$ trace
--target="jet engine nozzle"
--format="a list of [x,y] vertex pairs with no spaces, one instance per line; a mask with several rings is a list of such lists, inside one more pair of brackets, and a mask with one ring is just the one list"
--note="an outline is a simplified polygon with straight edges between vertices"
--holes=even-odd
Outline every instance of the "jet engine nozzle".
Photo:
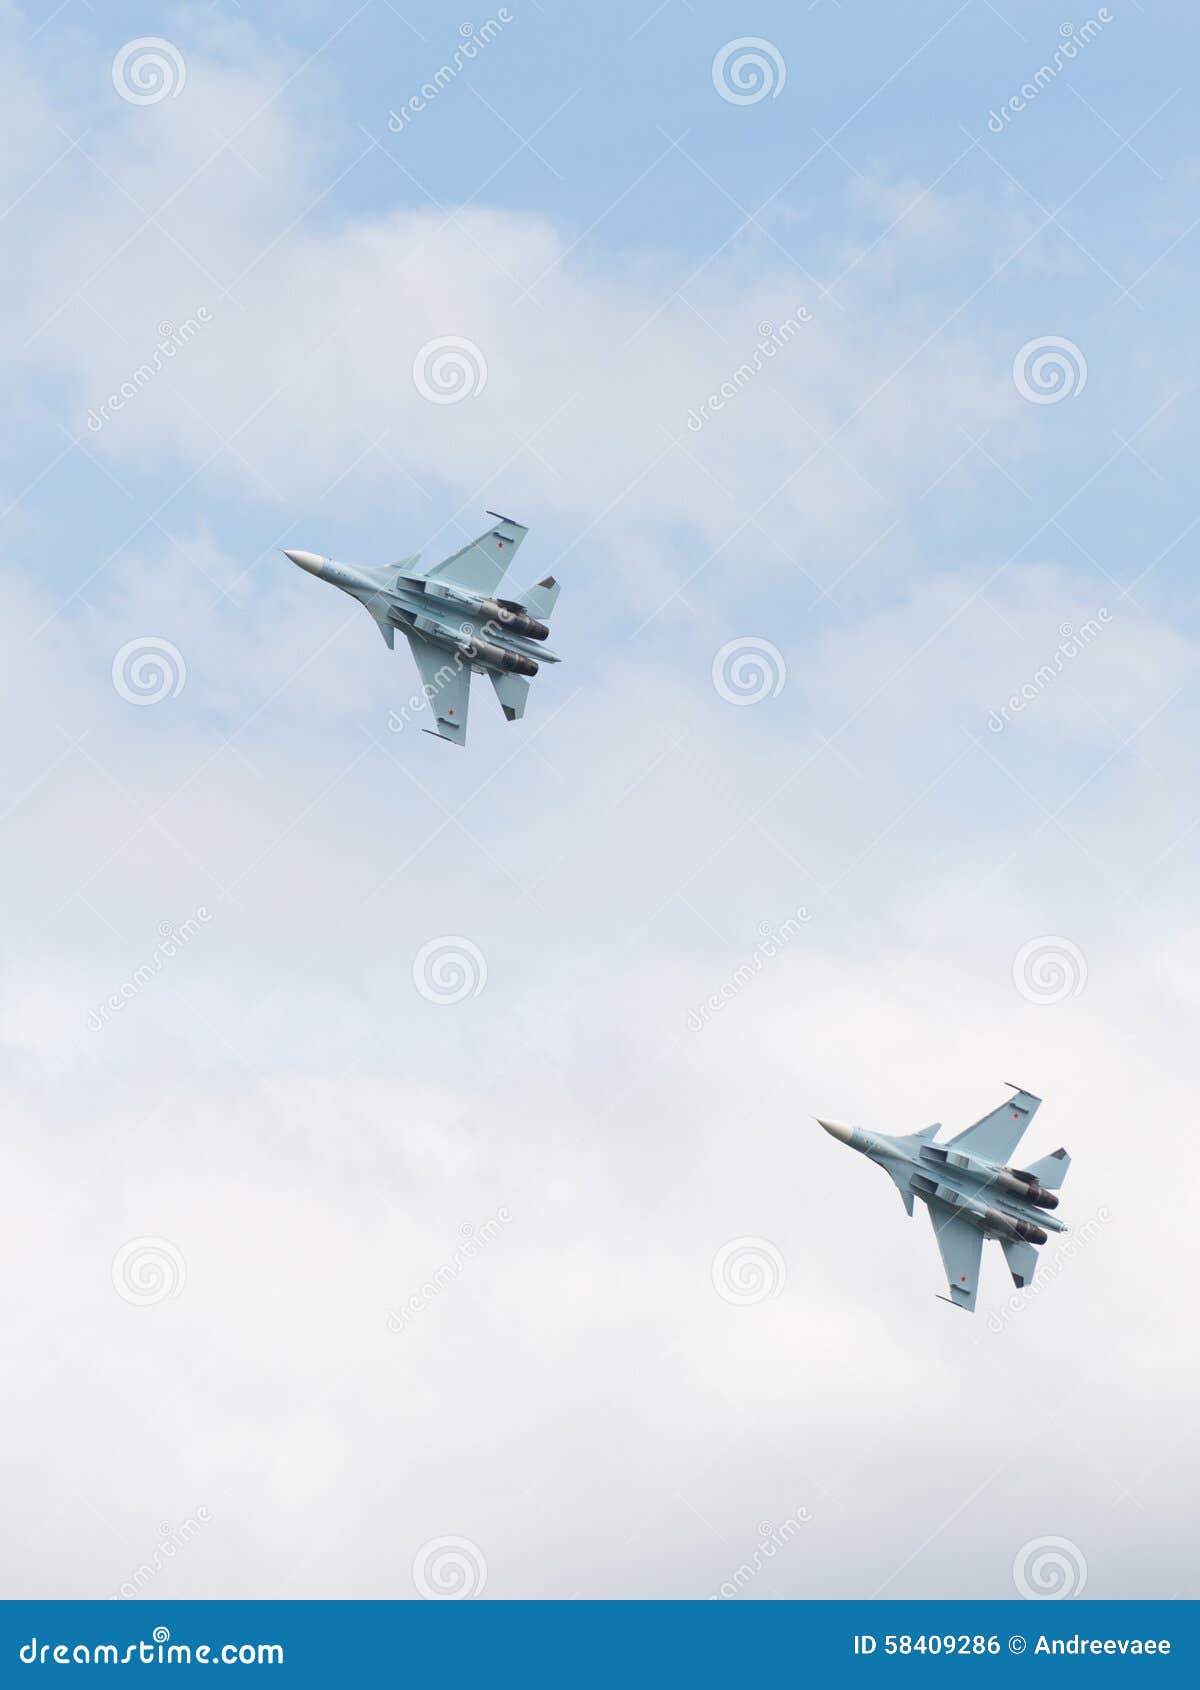
[[1040,1186],[1033,1175],[1019,1169],[1003,1168],[996,1173],[996,1183],[1002,1188],[1041,1208],[1052,1210],[1058,1208],[1059,1200],[1056,1194]]
[[463,655],[470,661],[486,667],[530,677],[536,676],[539,671],[538,664],[526,656],[511,651],[487,641],[476,638],[467,642],[462,648]]
[[988,1208],[982,1213],[987,1229],[997,1234],[1011,1238],[1020,1238],[1032,1244],[1043,1245],[1048,1241],[1048,1234],[1042,1229],[1034,1224],[1008,1215],[996,1209]]
[[550,631],[548,626],[530,616],[522,606],[512,601],[502,601],[486,598],[480,602],[478,611],[512,633],[541,641],[548,639]]

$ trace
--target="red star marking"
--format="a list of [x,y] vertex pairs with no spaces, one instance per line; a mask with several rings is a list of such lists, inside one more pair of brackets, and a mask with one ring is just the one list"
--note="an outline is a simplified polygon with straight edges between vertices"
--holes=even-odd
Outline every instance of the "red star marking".
[[966,1276],[960,1276],[960,1283],[966,1283]]
[[448,716],[454,716],[454,711],[453,707],[450,707],[447,712]]

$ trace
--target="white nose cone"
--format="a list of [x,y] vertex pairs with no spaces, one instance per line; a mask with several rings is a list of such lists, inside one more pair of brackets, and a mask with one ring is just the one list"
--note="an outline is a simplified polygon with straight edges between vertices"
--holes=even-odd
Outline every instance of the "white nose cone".
[[818,1123],[829,1134],[842,1142],[849,1142],[852,1137],[853,1129],[840,1123],[829,1121],[818,1118]]
[[300,550],[285,550],[283,554],[296,565],[312,573],[319,573],[325,559],[318,554]]

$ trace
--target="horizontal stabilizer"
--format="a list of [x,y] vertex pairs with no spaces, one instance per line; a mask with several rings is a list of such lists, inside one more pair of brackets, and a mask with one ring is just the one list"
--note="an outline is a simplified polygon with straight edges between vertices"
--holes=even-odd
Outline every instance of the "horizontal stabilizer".
[[1028,1166],[1024,1171],[1032,1175],[1040,1186],[1052,1191],[1060,1189],[1068,1171],[1071,1159],[1065,1149],[1060,1148]]
[[488,670],[489,676],[506,719],[511,722],[522,717],[525,710],[529,688],[529,681],[521,676],[508,673],[499,673]]
[[1034,1246],[1022,1240],[1004,1238],[1001,1242],[1004,1253],[1014,1284],[1018,1288],[1026,1287],[1032,1282],[1038,1259]]

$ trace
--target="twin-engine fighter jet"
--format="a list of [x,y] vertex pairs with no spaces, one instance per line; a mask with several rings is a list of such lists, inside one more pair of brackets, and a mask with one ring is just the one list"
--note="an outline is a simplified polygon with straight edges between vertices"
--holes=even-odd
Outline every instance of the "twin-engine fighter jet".
[[1035,1247],[1047,1243],[1047,1229],[1065,1231],[1065,1224],[1051,1213],[1070,1164],[1068,1153],[1060,1148],[1023,1170],[1007,1164],[1042,1100],[1016,1087],[1013,1098],[943,1145],[934,1143],[940,1123],[908,1136],[890,1137],[866,1132],[821,1119],[818,1123],[831,1135],[873,1159],[895,1183],[910,1217],[916,1196],[928,1207],[949,1283],[950,1301],[969,1312],[974,1310],[983,1242],[988,1237],[999,1239],[1016,1287],[1029,1286],[1038,1261]]
[[370,568],[340,563],[314,553],[290,549],[283,554],[295,564],[357,598],[372,615],[390,649],[398,628],[409,642],[436,724],[436,734],[452,743],[465,744],[471,672],[488,673],[507,721],[523,717],[530,679],[538,673],[539,663],[560,661],[546,646],[548,626],[560,589],[550,576],[516,598],[496,598],[496,591],[527,531],[527,527],[489,511],[498,520],[491,529],[445,560],[427,569],[419,568],[419,554],[382,567]]

